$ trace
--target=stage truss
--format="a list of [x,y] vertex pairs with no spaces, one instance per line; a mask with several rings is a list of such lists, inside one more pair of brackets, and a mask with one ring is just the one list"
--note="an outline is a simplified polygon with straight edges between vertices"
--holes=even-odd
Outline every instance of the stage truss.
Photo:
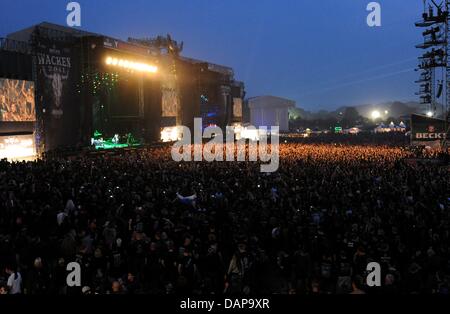
[[[420,78],[416,81],[420,86],[419,92],[415,94],[418,95],[422,104],[427,106],[427,116],[432,117],[438,117],[439,107],[441,107],[441,112],[446,122],[446,129],[448,134],[450,123],[450,69],[449,60],[450,48],[449,44],[450,34],[450,19],[449,15],[450,9],[450,0],[423,0],[424,10],[421,20],[415,23],[416,27],[423,29],[424,42],[416,47],[425,51],[419,59],[419,65],[417,70],[420,71]],[[444,140],[443,146],[448,146],[448,141]]]

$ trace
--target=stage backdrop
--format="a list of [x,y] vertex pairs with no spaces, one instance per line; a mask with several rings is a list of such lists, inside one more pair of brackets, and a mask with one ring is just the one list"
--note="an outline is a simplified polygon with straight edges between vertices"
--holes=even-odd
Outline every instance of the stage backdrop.
[[175,75],[171,73],[164,75],[163,79],[162,90],[162,117],[164,118],[177,117],[178,112],[178,108],[180,104],[179,91],[177,83],[177,79]]
[[[445,120],[432,118],[420,115],[413,114],[411,118],[411,145],[423,145],[435,147],[439,146],[446,137],[447,130]],[[447,133],[447,138],[450,138],[450,137]]]
[[233,118],[236,118],[241,119],[243,115],[243,103],[242,98],[233,98]]

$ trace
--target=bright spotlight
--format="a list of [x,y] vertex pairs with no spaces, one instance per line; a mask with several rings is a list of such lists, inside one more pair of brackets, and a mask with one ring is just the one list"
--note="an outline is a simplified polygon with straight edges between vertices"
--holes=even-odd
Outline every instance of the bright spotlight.
[[180,127],[176,126],[172,127],[165,127],[161,132],[161,141],[166,142],[173,142],[177,141],[181,139],[183,135],[182,133],[182,129]]
[[433,117],[433,115],[434,115],[432,111],[429,111],[425,114],[429,117]]
[[106,65],[113,66],[118,66],[128,70],[134,70],[140,72],[155,73],[158,71],[158,67],[156,66],[143,63],[136,62],[128,60],[119,59],[117,58],[107,57],[105,60]]
[[380,118],[381,116],[380,112],[378,110],[374,110],[371,114],[372,119],[373,119],[375,120]]

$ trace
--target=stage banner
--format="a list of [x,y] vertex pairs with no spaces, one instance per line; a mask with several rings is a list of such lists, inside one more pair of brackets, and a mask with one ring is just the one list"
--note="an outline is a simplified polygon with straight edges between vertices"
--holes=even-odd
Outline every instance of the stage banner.
[[162,86],[162,117],[164,118],[173,117],[177,117],[179,102],[180,104],[180,99],[178,89],[176,76],[173,74],[166,74]]
[[35,97],[35,91],[34,82],[20,80],[4,79],[0,79],[0,122],[36,122]]
[[236,118],[242,118],[243,114],[243,103],[242,98],[233,98],[233,117]]
[[420,115],[413,114],[411,117],[411,145],[423,145],[427,146],[438,147],[446,138],[450,138],[450,136],[447,134],[448,130],[447,131],[445,120],[441,119],[432,118]]
[[71,70],[72,66],[71,59],[71,52],[69,48],[57,47],[54,45],[46,45],[41,42],[38,47],[37,56],[38,74],[38,78],[46,107],[54,118],[61,118],[64,113],[64,99],[67,93],[68,82],[71,80]]
[[77,56],[74,52],[74,44],[56,39],[46,38],[36,36],[35,47],[35,55],[37,75],[37,92],[38,96],[37,109],[38,117],[42,117],[44,127],[45,149],[48,150],[63,146],[72,146],[77,143],[81,132],[79,124],[80,118],[80,98],[76,87],[80,76]]

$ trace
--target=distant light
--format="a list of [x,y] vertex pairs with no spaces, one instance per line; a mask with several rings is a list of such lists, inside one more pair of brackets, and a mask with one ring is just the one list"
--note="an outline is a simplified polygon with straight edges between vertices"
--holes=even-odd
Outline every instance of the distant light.
[[165,127],[161,132],[161,141],[164,142],[174,142],[182,139],[182,129],[177,126],[173,126],[175,127]]
[[380,118],[381,117],[381,113],[377,110],[376,110],[372,112],[371,115],[372,119],[373,119],[375,120]]
[[429,111],[425,114],[429,117],[433,117],[434,115],[435,114],[431,111]]
[[111,57],[107,57],[105,60],[106,65],[113,66],[117,66],[130,70],[134,70],[140,72],[155,73],[158,71],[158,67],[156,66],[143,63],[120,59]]
[[388,112],[390,111],[386,110],[385,113],[387,115],[390,113]]
[[[244,127],[241,131],[240,135],[241,139],[248,139],[253,141],[257,141],[259,140],[261,135],[263,135],[257,130],[256,129],[249,127],[251,128]],[[260,132],[263,133],[265,132]]]

